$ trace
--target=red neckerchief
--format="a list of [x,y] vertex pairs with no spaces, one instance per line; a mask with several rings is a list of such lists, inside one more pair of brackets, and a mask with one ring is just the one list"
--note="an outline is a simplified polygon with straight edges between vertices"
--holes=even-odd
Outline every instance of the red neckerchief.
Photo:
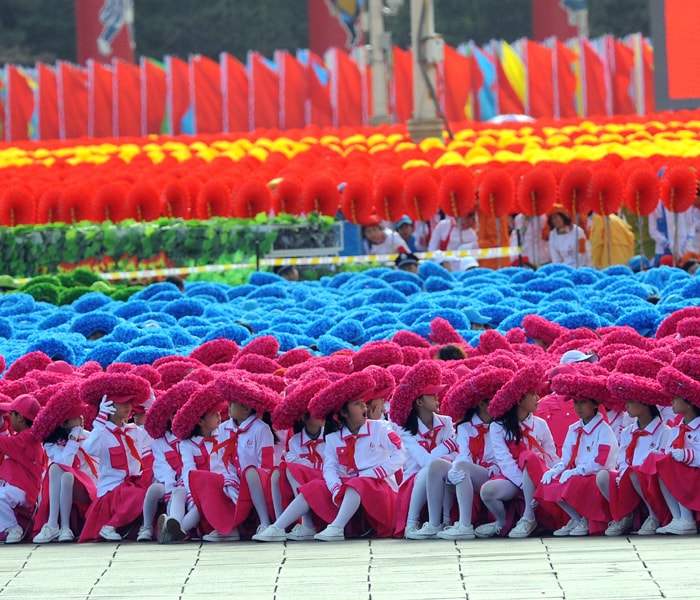
[[176,474],[177,476],[181,476],[183,464],[181,456],[177,448],[177,439],[173,437],[173,440],[168,440],[165,436],[165,440],[170,448],[170,450],[165,452],[164,455],[167,462]]
[[351,435],[344,439],[346,445],[337,449],[339,464],[345,467],[348,472],[359,472],[359,471],[355,462],[355,451],[357,439],[357,436]]
[[523,421],[520,425],[522,435],[522,439],[526,444],[527,449],[532,450],[533,448],[538,450],[542,456],[546,456],[547,454],[543,448],[531,432],[535,429],[529,426]]
[[566,467],[566,471],[567,470],[574,468],[576,459],[582,436],[584,432],[584,427],[580,424],[575,430],[577,435],[575,442],[572,448],[572,453],[569,461]]
[[82,455],[82,459],[76,455],[77,465],[78,468],[83,460],[87,465],[94,478],[97,478],[97,471],[96,464],[92,457],[81,447],[79,447],[78,452]]
[[244,427],[237,426],[236,430],[230,430],[229,434],[229,438],[214,445],[213,451],[216,452],[223,448],[224,452],[222,456],[222,461],[224,465],[231,464],[238,474],[240,467],[240,461],[237,449],[238,449],[238,439],[241,434],[247,432],[256,420],[255,418],[251,418],[249,423]]
[[685,436],[687,432],[691,430],[690,426],[682,422],[679,427],[679,432],[677,436],[673,442],[672,441],[671,447],[675,449],[685,449]]
[[319,453],[318,448],[323,442],[323,438],[320,436],[316,439],[310,439],[301,446],[309,451],[304,454],[300,454],[300,458],[308,460],[312,465],[314,469],[320,469],[323,465],[323,456]]
[[137,460],[142,471],[144,467],[142,460],[139,454],[134,441],[127,433],[126,430],[116,426],[111,431],[119,442],[122,448],[126,451],[123,444],[125,444],[133,458]]
[[469,448],[472,459],[475,463],[478,461],[483,459],[485,450],[486,436],[489,430],[489,425],[484,423],[474,425],[478,435],[469,438]]
[[193,442],[197,447],[200,451],[200,455],[194,457],[195,467],[196,465],[197,470],[208,471],[210,470],[210,454],[207,448],[206,443],[208,441],[212,441],[212,438],[206,438],[202,437],[201,443]]
[[653,435],[644,429],[636,429],[632,434],[632,438],[629,445],[626,449],[625,455],[625,459],[628,465],[632,465],[633,457],[640,437],[648,436]]
[[428,429],[424,432],[418,431],[418,435],[422,438],[418,440],[419,445],[429,452],[431,452],[437,445],[437,438],[442,428],[444,428],[444,424],[438,419],[438,425],[434,425],[432,428]]

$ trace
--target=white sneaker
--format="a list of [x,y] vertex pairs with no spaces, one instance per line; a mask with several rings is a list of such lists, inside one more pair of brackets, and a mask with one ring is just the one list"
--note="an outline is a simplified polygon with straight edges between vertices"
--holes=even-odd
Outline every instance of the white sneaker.
[[301,523],[297,523],[293,528],[286,536],[286,539],[292,541],[306,541],[313,540],[317,532],[315,528],[311,527],[311,528],[305,526]]
[[570,532],[569,535],[574,537],[589,536],[589,525],[587,519],[581,518],[578,522]]
[[57,540],[60,543],[65,543],[74,541],[75,539],[74,533],[72,531],[69,527],[61,528]]
[[502,527],[498,522],[493,522],[485,524],[478,526],[475,530],[475,536],[479,538],[488,538],[500,535]]
[[24,537],[24,532],[22,528],[18,526],[14,526],[7,529],[6,534],[5,544],[13,544],[18,543],[22,541]]
[[656,530],[656,533],[679,535],[691,535],[697,533],[697,528],[695,523],[681,518],[676,519],[674,518],[669,524]]
[[515,526],[508,534],[508,538],[525,538],[529,536],[535,529],[537,527],[537,523],[535,519],[530,520],[523,517],[517,522]]
[[287,538],[285,530],[277,527],[273,525],[269,525],[268,527],[261,529],[260,528],[256,534],[252,536],[252,540],[260,542],[279,542],[286,541]]
[[419,529],[412,530],[405,534],[405,539],[418,540],[422,540],[434,538],[436,537],[438,532],[439,532],[443,529],[442,526],[432,526],[429,522],[425,522],[421,528]]
[[654,535],[657,533],[657,529],[661,526],[657,518],[653,516],[649,516],[644,522],[640,528],[637,532],[637,535],[643,536]]
[[201,538],[205,541],[210,542],[219,542],[238,541],[240,540],[240,536],[237,529],[234,529],[230,534],[226,535],[221,535],[218,531],[214,530],[208,534],[205,535]]
[[575,527],[577,523],[574,519],[570,519],[567,524],[553,532],[553,535],[557,537],[564,537],[569,536],[571,532]]
[[[618,521],[611,521],[605,531],[605,535],[610,537],[619,536],[625,534],[632,526],[632,515],[627,515],[622,519]],[[657,525],[658,527],[658,520]]]
[[152,541],[153,537],[153,527],[151,526],[142,525],[139,530],[137,536],[136,541],[139,542]]
[[122,537],[116,530],[113,526],[105,525],[99,530],[99,537],[105,540],[110,541],[122,541]]
[[42,544],[49,543],[54,541],[58,538],[60,531],[59,527],[51,527],[48,523],[43,525],[39,533],[34,537],[32,541],[37,544]]
[[338,527],[332,525],[328,525],[323,531],[318,533],[313,536],[315,540],[328,542],[341,541],[345,541],[344,530]]
[[466,540],[475,538],[475,533],[473,525],[465,526],[460,523],[458,523],[452,526],[449,526],[436,534],[438,538],[448,540]]

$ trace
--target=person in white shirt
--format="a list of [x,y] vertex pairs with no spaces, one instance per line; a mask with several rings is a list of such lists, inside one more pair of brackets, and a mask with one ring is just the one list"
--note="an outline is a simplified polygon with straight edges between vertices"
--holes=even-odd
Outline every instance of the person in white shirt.
[[[476,213],[472,212],[461,218],[448,217],[439,222],[432,232],[428,246],[428,252],[445,251],[470,250],[479,248],[477,231],[478,227]],[[458,259],[450,259],[440,262],[444,267],[451,271],[460,271],[462,262]]]
[[571,218],[561,205],[555,205],[555,208],[548,218],[548,224],[550,228],[549,241],[549,246],[552,263],[563,263],[574,267],[591,266],[592,262],[589,242],[583,229],[572,222]]
[[678,261],[686,252],[697,252],[698,248],[696,244],[696,225],[693,220],[693,207],[682,213],[674,213],[670,211],[659,201],[657,206],[648,218],[648,233],[655,243],[655,253],[654,266],[659,266],[661,257],[666,254],[670,254],[674,257],[674,261]]

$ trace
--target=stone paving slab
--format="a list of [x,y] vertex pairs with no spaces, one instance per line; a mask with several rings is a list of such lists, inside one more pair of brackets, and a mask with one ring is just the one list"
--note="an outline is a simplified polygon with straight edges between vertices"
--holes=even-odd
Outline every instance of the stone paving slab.
[[649,538],[625,537],[500,539],[460,541],[355,540],[327,544],[314,542],[275,544],[241,542],[220,544],[192,543],[164,546],[134,543],[36,546],[32,544],[0,547],[0,600],[56,598],[70,600],[104,600],[113,599],[159,600],[222,599],[281,600],[331,597],[335,600],[452,600],[531,600],[648,599],[665,598],[683,600],[700,598],[700,540],[697,536],[683,537],[654,536]]

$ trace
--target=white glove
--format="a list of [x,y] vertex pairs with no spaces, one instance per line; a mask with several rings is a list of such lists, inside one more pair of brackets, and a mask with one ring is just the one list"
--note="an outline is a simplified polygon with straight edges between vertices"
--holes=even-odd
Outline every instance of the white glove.
[[97,416],[94,421],[94,424],[99,424],[104,425],[108,420],[110,415],[113,415],[116,411],[112,401],[107,401],[107,395],[104,395],[100,403],[99,407],[99,411]]
[[572,476],[577,475],[577,473],[576,469],[569,469],[562,472],[559,481],[563,484],[571,478]]
[[451,468],[447,474],[447,481],[452,484],[456,485],[465,479],[466,475],[466,472],[460,469],[455,469]]
[[689,464],[692,459],[692,455],[690,451],[686,449],[672,449],[671,454],[672,458],[677,461],[682,463]]
[[82,429],[80,426],[76,426],[71,429],[71,430],[69,434],[69,439],[72,438],[77,441],[80,437],[82,433]]
[[341,503],[341,501],[339,498],[342,489],[343,488],[339,487],[332,493],[332,501],[335,506],[340,507]]
[[490,478],[500,474],[500,469],[497,465],[493,464],[488,467],[487,470],[488,477]]
[[555,472],[551,469],[545,472],[544,472],[541,478],[541,483],[544,484],[549,484],[551,483],[555,476]]

